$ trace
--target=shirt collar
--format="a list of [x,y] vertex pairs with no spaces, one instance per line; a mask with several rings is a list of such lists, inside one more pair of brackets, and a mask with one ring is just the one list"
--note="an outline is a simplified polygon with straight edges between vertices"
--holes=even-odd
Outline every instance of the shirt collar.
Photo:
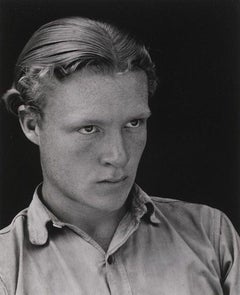
[[[43,245],[47,243],[48,237],[48,230],[47,225],[50,221],[54,227],[61,228],[65,224],[58,220],[56,216],[43,204],[39,197],[40,196],[39,191],[42,185],[40,184],[36,189],[34,193],[33,198],[28,210],[28,225],[29,239],[32,244],[37,245]],[[159,222],[161,221],[157,218],[155,213],[156,209],[154,204],[149,196],[135,183],[132,190],[132,196],[131,213],[133,217],[139,222],[143,216],[146,216],[151,223],[155,224],[161,223]]]
[[48,234],[47,225],[50,220],[51,222],[51,219],[46,208],[39,198],[38,192],[41,188],[41,183],[35,190],[32,201],[28,209],[28,225],[29,239],[32,244],[37,245],[43,245],[47,242],[48,238]]
[[132,203],[132,213],[136,220],[139,221],[144,216],[146,216],[151,223],[155,224],[159,224],[160,222],[159,218],[156,215],[156,208],[151,198],[136,184],[134,184],[132,191],[133,196]]

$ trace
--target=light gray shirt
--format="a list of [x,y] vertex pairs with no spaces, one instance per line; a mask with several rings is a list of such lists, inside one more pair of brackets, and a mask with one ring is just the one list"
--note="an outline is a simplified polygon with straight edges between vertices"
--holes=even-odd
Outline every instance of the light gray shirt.
[[10,226],[0,231],[0,294],[35,295],[59,295],[63,294],[104,295],[211,295],[240,295],[240,240],[228,218],[221,212],[207,206],[187,203],[182,201],[162,198],[150,197],[135,184],[132,194],[132,204],[131,208],[122,219],[106,253],[93,239],[80,229],[72,225],[61,222],[48,211],[39,198],[36,190],[29,208],[19,213],[14,219]]

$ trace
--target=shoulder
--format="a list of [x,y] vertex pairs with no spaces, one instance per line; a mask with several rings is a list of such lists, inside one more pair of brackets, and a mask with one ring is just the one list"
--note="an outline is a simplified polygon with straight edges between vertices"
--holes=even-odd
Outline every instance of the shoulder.
[[240,239],[238,234],[228,217],[218,209],[205,205],[185,202],[180,200],[172,199],[167,199],[155,197],[151,197],[153,203],[155,207],[155,211],[162,223],[164,228],[168,230],[168,232],[172,232],[172,237],[177,237],[181,240],[204,260],[204,257],[211,257],[210,254],[213,253],[212,259],[221,275],[224,288],[231,290],[235,294],[236,294],[233,290],[240,288],[239,282],[240,262]]
[[11,224],[4,228],[0,230],[0,283],[6,281],[5,275],[11,274],[11,276],[15,276],[16,267],[21,256],[27,236],[27,208],[15,216]]
[[220,210],[207,205],[188,202],[176,199],[164,198],[156,197],[151,195],[151,199],[155,207],[156,211],[156,215],[159,215],[160,219],[162,218],[168,223],[172,225],[175,229],[183,234],[190,235],[198,235],[207,236],[212,243],[215,247],[219,247],[221,240],[228,239],[228,244],[237,238],[239,245],[239,236],[229,218]]
[[0,230],[0,247],[3,242],[8,240],[12,236],[20,235],[24,229],[24,228],[26,225],[27,217],[27,213],[28,209],[24,209],[15,216],[10,225]]
[[200,237],[199,235],[207,237],[216,246],[219,236],[221,229],[222,218],[225,218],[225,214],[218,209],[210,207],[208,205],[192,203],[176,199],[164,198],[157,197],[153,196],[151,199],[156,209],[156,214],[160,215],[160,220],[162,216],[162,218],[169,224],[184,235],[198,236],[199,239]]
[[176,199],[170,198],[164,198],[153,196],[150,197],[156,208],[157,208],[165,213],[171,217],[180,217],[184,219],[185,218],[193,218],[193,217],[197,218],[208,217],[221,218],[222,213],[223,214],[220,210],[207,205],[195,203],[192,203]]
[[27,209],[24,209],[15,216],[10,225],[0,230],[0,265],[3,265],[3,260],[5,260],[7,256],[8,258],[6,259],[11,259],[16,256],[19,251],[19,249],[21,249],[25,239],[26,239],[28,234],[27,225]]

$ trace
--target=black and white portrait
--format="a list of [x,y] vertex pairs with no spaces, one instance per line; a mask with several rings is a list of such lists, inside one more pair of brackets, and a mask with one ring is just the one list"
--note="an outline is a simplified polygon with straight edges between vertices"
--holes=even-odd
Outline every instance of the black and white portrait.
[[239,138],[240,54],[240,1],[185,1],[88,0],[36,1],[0,0],[0,89],[1,93],[0,120],[0,294],[121,294],[178,295],[203,294],[236,295],[240,293],[240,184]]

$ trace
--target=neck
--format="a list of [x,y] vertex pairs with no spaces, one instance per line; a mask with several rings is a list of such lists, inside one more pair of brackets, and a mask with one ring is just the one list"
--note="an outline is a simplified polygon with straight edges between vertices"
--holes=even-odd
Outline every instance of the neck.
[[42,199],[44,203],[53,214],[60,220],[65,223],[71,224],[79,228],[93,238],[106,252],[111,241],[115,231],[120,221],[128,209],[125,203],[120,209],[112,211],[106,211],[97,209],[93,207],[84,206],[83,204],[71,199],[62,197],[58,194],[57,196],[46,189],[43,184],[42,191]]

